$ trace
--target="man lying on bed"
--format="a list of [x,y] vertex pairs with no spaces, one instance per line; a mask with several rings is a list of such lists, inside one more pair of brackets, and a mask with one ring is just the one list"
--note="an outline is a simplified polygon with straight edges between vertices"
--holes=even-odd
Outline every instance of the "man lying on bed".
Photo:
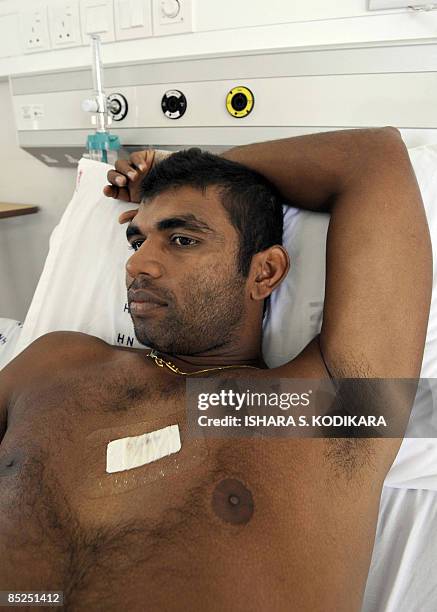
[[[220,158],[194,151],[176,154],[154,167],[139,189],[152,164],[153,152],[137,154],[110,173],[106,195],[141,203],[138,210],[121,216],[130,221],[126,235],[134,251],[126,266],[129,304],[137,338],[171,366],[147,357],[151,351],[125,351],[82,333],[57,332],[39,338],[0,373],[1,438],[0,455],[0,590],[64,590],[66,604],[75,610],[276,610],[358,612],[370,562],[382,482],[398,450],[401,439],[338,440],[334,439],[228,439],[200,441],[185,436],[185,373],[210,370],[205,376],[221,376],[225,365],[234,376],[329,379],[329,373],[338,378],[419,377],[431,294],[431,246],[420,193],[403,142],[394,128],[312,135],[235,148]],[[327,247],[327,278],[322,331],[296,358],[281,367],[267,371],[261,353],[263,304],[287,273],[289,262],[281,243],[282,217],[278,195],[298,207],[331,213]],[[178,423],[183,443],[179,452],[133,469],[107,473],[107,442],[158,430]],[[105,228],[95,227],[95,240]]]

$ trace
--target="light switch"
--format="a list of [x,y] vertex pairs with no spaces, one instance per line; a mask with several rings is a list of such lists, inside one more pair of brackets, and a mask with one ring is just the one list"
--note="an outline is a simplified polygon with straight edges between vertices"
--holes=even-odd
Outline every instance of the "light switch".
[[140,27],[144,25],[145,19],[144,11],[145,7],[142,0],[130,0],[131,10],[131,27]]
[[81,14],[81,22],[83,38],[84,43],[89,43],[90,35],[96,33],[100,35],[102,42],[109,42],[114,40],[114,21],[113,8],[114,10],[113,0],[81,0],[80,6]]
[[[132,25],[131,21],[130,4],[130,0],[119,0],[119,24],[120,28],[125,29],[129,29]],[[117,18],[116,21],[117,23]]]
[[106,6],[95,6],[93,7],[89,7],[86,13],[86,25],[85,29],[87,34],[98,33],[102,33],[108,31],[108,23],[106,15]]
[[122,40],[148,37],[152,36],[152,19],[151,0],[115,0],[115,34],[117,40]]

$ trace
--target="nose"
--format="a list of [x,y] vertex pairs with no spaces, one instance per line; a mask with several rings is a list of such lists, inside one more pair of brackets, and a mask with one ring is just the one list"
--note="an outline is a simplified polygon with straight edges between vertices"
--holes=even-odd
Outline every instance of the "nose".
[[128,276],[134,279],[140,274],[144,274],[156,279],[160,278],[163,274],[163,267],[159,260],[158,260],[156,251],[146,247],[144,243],[137,251],[136,250],[126,263],[126,271]]

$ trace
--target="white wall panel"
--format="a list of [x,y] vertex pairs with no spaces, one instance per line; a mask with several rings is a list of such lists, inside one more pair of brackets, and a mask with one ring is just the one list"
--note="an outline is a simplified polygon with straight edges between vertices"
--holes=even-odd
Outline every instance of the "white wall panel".
[[220,2],[209,0],[199,0],[196,4],[196,19],[202,30],[214,30],[234,28],[241,28],[289,22],[295,22],[363,16],[367,14],[367,0],[267,0],[239,0],[235,2],[224,0]]
[[20,22],[18,13],[4,14],[0,13],[0,58],[4,58],[20,54],[21,53],[20,32]]
[[[317,48],[332,45],[372,45],[378,42],[389,43],[396,41],[426,41],[434,39],[437,31],[437,13],[416,13],[406,10],[367,12],[367,0],[337,0],[329,2],[325,0],[241,0],[237,2],[210,0],[192,0],[195,19],[195,31],[191,34],[147,38],[106,43],[103,48],[103,58],[106,65],[138,61],[227,54],[253,52],[270,49],[297,48]],[[0,76],[50,70],[62,70],[86,66],[90,64],[90,52],[86,46],[70,49],[57,49],[27,56],[19,55],[9,58],[0,58]],[[17,11],[16,0],[3,0],[0,4],[0,11]],[[24,6],[29,7],[36,0],[27,0]]]
[[[152,127],[183,128],[221,126],[240,128],[263,126],[366,126],[390,124],[399,127],[422,128],[437,128],[437,72],[418,73],[373,74],[295,77],[244,80],[243,84],[251,89],[255,96],[255,107],[251,114],[243,119],[235,119],[226,112],[225,98],[228,91],[238,83],[234,81],[220,81],[177,83],[120,88],[116,90],[127,98],[130,112],[121,125],[114,125],[115,128]],[[64,130],[85,129],[90,126],[90,118],[80,107],[84,91],[74,91],[67,94],[60,92],[41,94],[19,95],[14,97],[14,107],[18,130]],[[160,106],[162,96],[166,89],[182,88],[188,102],[186,114],[176,122],[164,116]],[[44,116],[35,119],[23,119],[23,111],[35,104]]]

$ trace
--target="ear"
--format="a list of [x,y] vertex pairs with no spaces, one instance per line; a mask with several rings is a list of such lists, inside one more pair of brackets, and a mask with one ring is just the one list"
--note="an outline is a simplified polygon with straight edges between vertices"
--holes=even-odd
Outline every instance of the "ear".
[[286,276],[290,267],[290,260],[288,254],[284,248],[279,245],[275,245],[255,255],[252,261],[250,274],[252,278],[250,293],[250,297],[254,300],[263,300],[267,298]]

